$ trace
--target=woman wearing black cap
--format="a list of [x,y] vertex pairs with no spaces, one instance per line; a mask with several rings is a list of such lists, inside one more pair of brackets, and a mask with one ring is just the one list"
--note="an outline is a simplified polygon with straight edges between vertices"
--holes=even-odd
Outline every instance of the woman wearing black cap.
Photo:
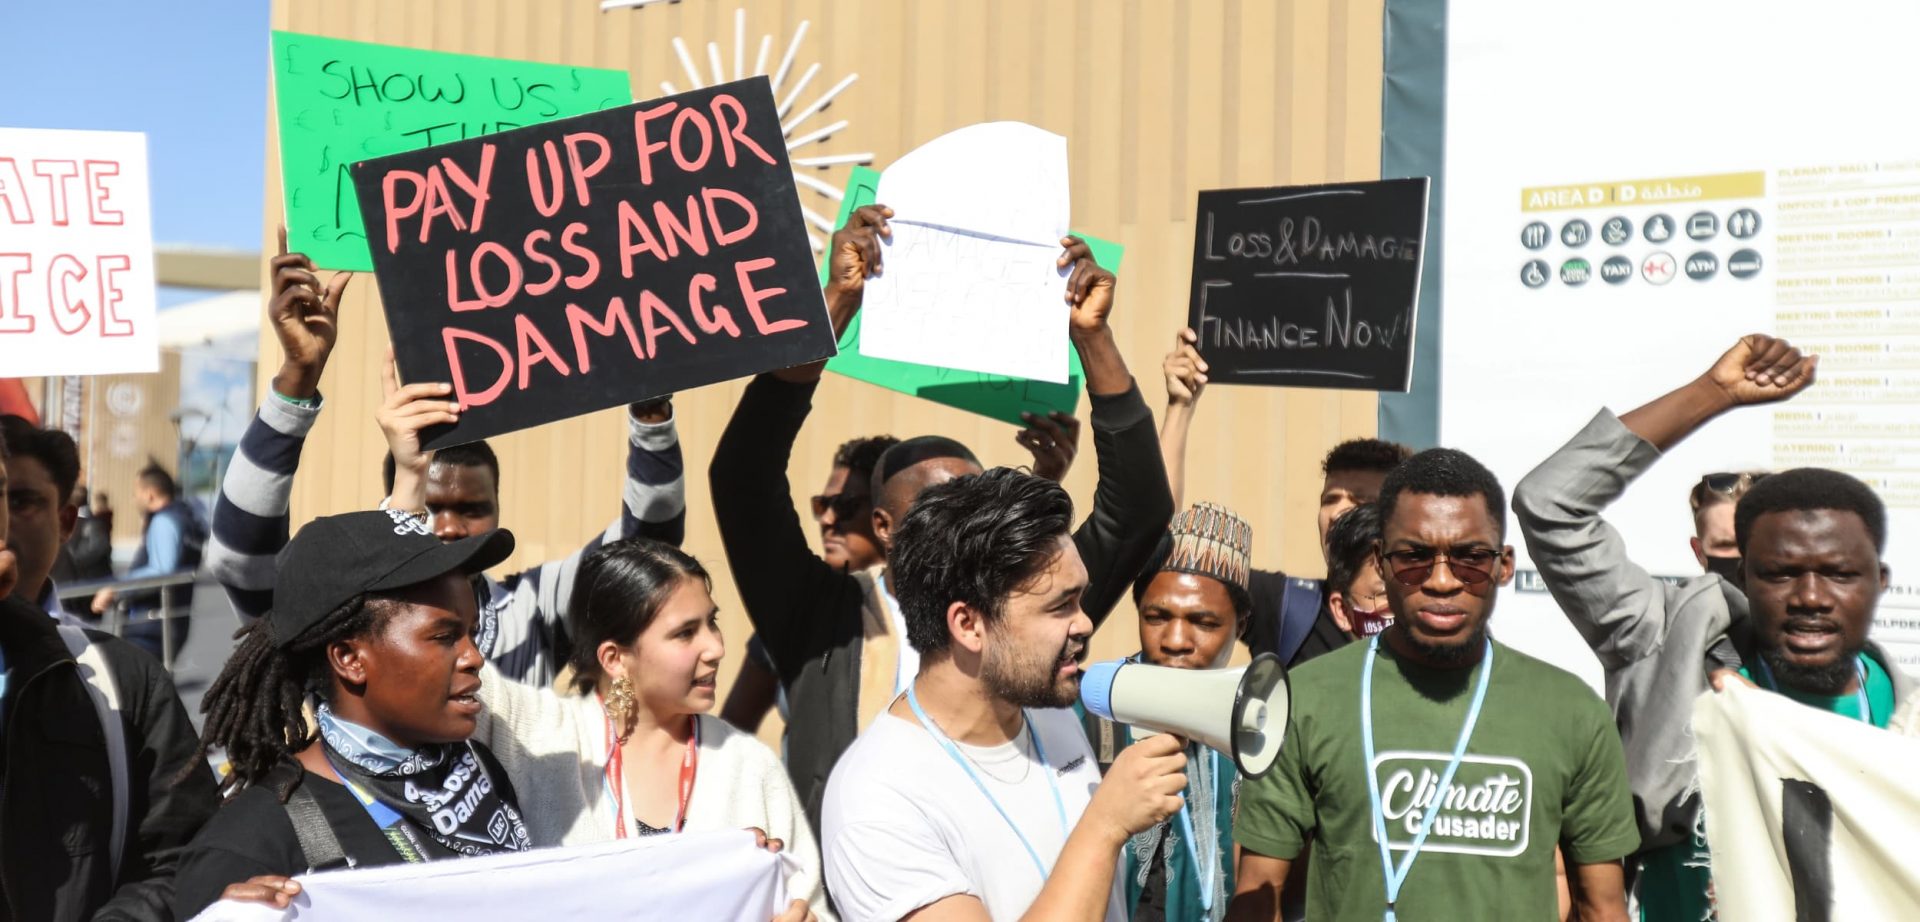
[[[221,897],[286,905],[299,888],[290,876],[337,865],[360,867],[517,851],[532,847],[514,791],[491,752],[469,739],[478,724],[481,657],[472,639],[477,606],[467,578],[506,559],[513,547],[512,535],[500,530],[443,545],[413,518],[400,513],[364,512],[316,519],[297,534],[279,558],[272,612],[242,632],[242,641],[205,697],[206,725],[200,756],[216,746],[225,750],[231,770],[224,784],[238,790],[188,847],[176,879],[175,916],[188,919]],[[303,708],[314,703],[318,727],[310,725]]]

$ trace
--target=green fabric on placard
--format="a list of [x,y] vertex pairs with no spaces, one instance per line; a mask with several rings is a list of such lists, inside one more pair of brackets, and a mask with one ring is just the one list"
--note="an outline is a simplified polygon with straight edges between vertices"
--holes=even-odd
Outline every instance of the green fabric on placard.
[[[632,103],[629,75],[622,71],[517,61],[358,42],[275,30],[271,33],[274,90],[289,248],[309,255],[318,267],[369,272],[374,268],[348,167],[354,162]],[[524,164],[496,162],[494,182],[524,174]]]
[[[1696,820],[1693,839],[1649,851],[1642,856],[1639,890],[1642,922],[1693,922],[1710,917],[1708,890],[1711,883],[1710,852],[1703,826]],[[1896,707],[1893,684],[1883,665],[1872,655],[1863,655],[1868,701],[1874,726],[1886,728]],[[1854,720],[1861,720],[1858,695],[1827,697],[1786,690],[1779,693],[1808,706]],[[1747,667],[1740,668],[1741,676],[1755,680]]]
[[[1398,863],[1435,800],[1442,804],[1432,832],[1414,861],[1396,906],[1400,922],[1459,922],[1557,918],[1555,847],[1563,844],[1569,865],[1619,860],[1640,844],[1620,741],[1607,705],[1576,677],[1495,641],[1495,660],[1484,707],[1449,792],[1440,798],[1435,791],[1467,715],[1476,669],[1435,670],[1398,659],[1384,643],[1377,654],[1358,643],[1315,659],[1293,672],[1290,729],[1278,761],[1268,775],[1243,785],[1235,833],[1241,846],[1263,856],[1292,859],[1311,841],[1307,891],[1307,918],[1337,922],[1379,922],[1386,910],[1384,876],[1374,833],[1366,771],[1377,773],[1391,852]],[[1359,709],[1362,666],[1369,655],[1379,655],[1373,690],[1376,765],[1367,766],[1363,753]]]
[[[839,342],[839,354],[827,363],[828,370],[855,379],[1020,426],[1026,425],[1019,414],[1027,412],[1043,415],[1052,411],[1073,414],[1082,391],[1083,371],[1076,351],[1069,349],[1069,377],[1066,383],[1047,382],[889,360],[862,355],[859,349],[860,320],[857,315]],[[854,209],[874,202],[880,173],[865,167],[853,168],[835,227],[843,227]],[[1095,259],[1102,267],[1117,273],[1125,249],[1121,245],[1076,232],[1089,246]],[[825,285],[828,260],[823,260],[820,277]]]

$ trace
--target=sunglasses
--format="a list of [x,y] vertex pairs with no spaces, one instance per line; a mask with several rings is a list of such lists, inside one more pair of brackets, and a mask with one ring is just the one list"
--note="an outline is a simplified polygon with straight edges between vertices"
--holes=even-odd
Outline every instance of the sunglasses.
[[1477,587],[1488,583],[1500,558],[1500,551],[1484,547],[1464,546],[1441,552],[1431,548],[1419,548],[1382,552],[1385,568],[1400,585],[1411,588],[1424,585],[1438,564],[1446,562],[1453,576],[1465,585]]
[[824,517],[829,510],[833,511],[836,521],[845,522],[863,513],[869,507],[869,496],[843,493],[829,495],[814,495],[810,500],[813,515],[816,519]]
[[1710,495],[1716,494],[1731,500],[1737,500],[1755,484],[1767,477],[1770,472],[1762,471],[1728,472],[1711,473],[1704,475],[1694,488],[1690,498],[1693,509],[1697,511],[1706,503]]

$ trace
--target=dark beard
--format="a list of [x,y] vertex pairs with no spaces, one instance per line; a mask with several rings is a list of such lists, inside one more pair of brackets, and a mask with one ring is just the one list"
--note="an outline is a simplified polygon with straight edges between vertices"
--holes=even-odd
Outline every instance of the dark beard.
[[1464,642],[1456,645],[1431,644],[1420,640],[1409,630],[1401,632],[1403,639],[1426,665],[1443,668],[1457,667],[1475,661],[1485,648],[1487,632],[1487,622],[1483,621]]
[[982,664],[981,679],[990,693],[1006,702],[1022,708],[1051,709],[1071,707],[1078,699],[1078,679],[1064,691],[1054,680],[1055,670],[1071,649],[1074,641],[1070,640],[1057,654],[1047,660],[1044,670],[1016,654],[1012,656],[990,655]]
[[1831,697],[1842,695],[1846,684],[1856,675],[1855,664],[1857,652],[1843,657],[1823,666],[1804,666],[1789,661],[1777,650],[1762,649],[1758,653],[1777,681],[1787,688],[1808,694]]

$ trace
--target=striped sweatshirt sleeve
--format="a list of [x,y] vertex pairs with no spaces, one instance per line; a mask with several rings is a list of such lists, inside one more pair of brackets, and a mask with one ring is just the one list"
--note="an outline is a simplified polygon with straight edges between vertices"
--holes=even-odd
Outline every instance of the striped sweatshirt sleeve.
[[204,565],[226,590],[235,610],[247,624],[264,615],[271,606],[276,554],[290,541],[289,505],[293,479],[306,438],[320,412],[320,406],[301,407],[269,395],[247,429],[227,469],[215,507]]

